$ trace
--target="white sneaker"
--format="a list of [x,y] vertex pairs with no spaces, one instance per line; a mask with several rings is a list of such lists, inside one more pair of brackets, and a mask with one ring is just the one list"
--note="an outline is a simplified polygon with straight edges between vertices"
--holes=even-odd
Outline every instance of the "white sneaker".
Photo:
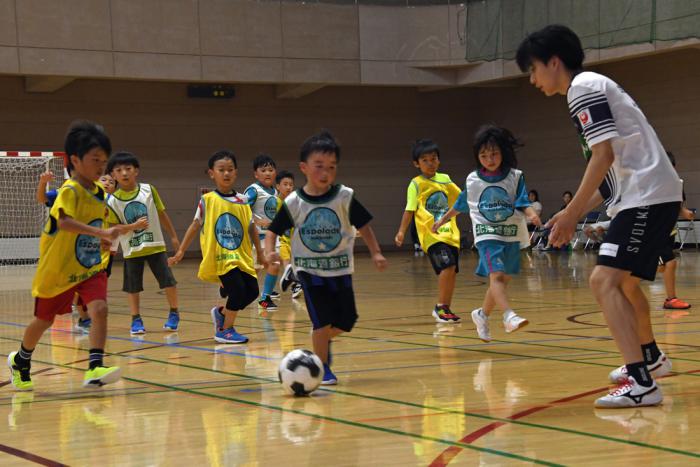
[[659,405],[663,400],[663,396],[661,390],[653,380],[651,387],[640,386],[632,376],[628,376],[626,383],[612,390],[608,395],[598,398],[595,402],[595,407],[604,408],[624,408]]
[[490,343],[491,339],[488,320],[488,316],[484,315],[482,307],[471,311],[471,316],[472,320],[476,326],[478,336],[482,341]]
[[[662,352],[659,357],[655,362],[654,362],[646,366],[651,374],[652,377],[656,379],[667,375],[671,372],[672,364],[669,358]],[[628,376],[626,365],[623,365],[609,372],[609,378],[611,382],[617,384],[625,382]]]
[[517,315],[515,312],[511,311],[507,316],[504,316],[503,324],[506,332],[509,333],[514,332],[526,326],[529,322],[528,320]]

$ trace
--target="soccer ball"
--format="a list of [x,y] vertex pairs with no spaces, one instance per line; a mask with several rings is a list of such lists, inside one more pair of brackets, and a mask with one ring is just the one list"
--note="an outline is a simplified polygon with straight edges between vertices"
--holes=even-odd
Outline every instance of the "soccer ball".
[[291,395],[300,396],[308,395],[316,389],[317,389],[321,382],[324,374],[323,365],[319,357],[309,350],[297,349],[288,353],[282,360],[279,365],[278,376],[280,382],[285,392]]

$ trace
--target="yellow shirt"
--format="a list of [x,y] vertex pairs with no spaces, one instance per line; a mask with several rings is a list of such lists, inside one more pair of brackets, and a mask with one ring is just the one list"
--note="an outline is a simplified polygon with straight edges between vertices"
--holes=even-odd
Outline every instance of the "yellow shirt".
[[422,249],[426,252],[434,244],[440,242],[459,248],[460,244],[460,234],[456,222],[456,218],[452,218],[449,222],[441,227],[436,235],[431,232],[432,225],[443,216],[456,201],[461,191],[451,180],[447,174],[438,173],[430,179],[422,175],[415,177],[408,186],[406,211],[414,211],[416,227]]
[[198,276],[202,281],[220,283],[220,276],[235,268],[256,277],[252,253],[252,243],[248,230],[252,217],[251,207],[243,202],[237,203],[224,198],[216,192],[212,191],[202,196],[200,207],[203,214],[203,225],[200,234],[200,244],[203,258],[199,269]]
[[40,258],[32,286],[33,297],[48,298],[55,297],[81,282],[85,281],[105,268],[109,257],[109,252],[101,250],[100,239],[93,236],[65,231],[58,228],[58,220],[61,212],[75,220],[94,227],[103,228],[107,215],[106,196],[102,187],[96,185],[91,192],[74,180],[70,179],[63,184],[59,191],[40,239]]

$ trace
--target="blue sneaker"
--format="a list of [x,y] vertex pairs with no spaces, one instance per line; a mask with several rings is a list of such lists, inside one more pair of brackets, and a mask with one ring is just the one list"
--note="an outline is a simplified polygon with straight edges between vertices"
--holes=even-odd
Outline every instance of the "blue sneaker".
[[331,370],[328,364],[324,364],[324,372],[323,381],[322,379],[321,385],[336,385],[337,383],[337,378]]
[[164,329],[172,331],[176,331],[178,328],[180,317],[179,318],[179,313],[175,312],[170,312],[168,318],[166,322],[163,326]]
[[139,317],[140,318],[133,319],[132,322],[131,327],[130,334],[133,335],[145,334],[145,328],[143,322],[143,320]]
[[230,327],[230,328],[217,331],[214,337],[214,340],[219,343],[229,344],[233,344],[246,343],[249,339],[245,336],[237,333],[234,327]]
[[222,329],[224,325],[224,320],[225,318],[222,312],[223,307],[218,306],[214,306],[210,311],[215,333]]
[[78,319],[74,326],[74,330],[77,332],[83,333],[84,334],[88,334],[90,329],[91,323],[91,319],[89,318],[85,318],[87,319]]

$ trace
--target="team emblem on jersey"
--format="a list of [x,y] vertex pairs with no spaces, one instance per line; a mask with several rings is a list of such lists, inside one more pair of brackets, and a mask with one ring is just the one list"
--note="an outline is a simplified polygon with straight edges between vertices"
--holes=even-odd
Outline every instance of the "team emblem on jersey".
[[[100,239],[94,236],[83,234],[79,234],[76,239],[75,246],[75,255],[76,259],[80,265],[88,269],[96,265],[101,263],[101,248]],[[103,223],[102,219],[96,219],[88,223],[91,227],[102,228]]]
[[341,231],[341,224],[337,215],[332,209],[324,207],[320,207],[312,210],[307,216],[303,224],[299,229],[299,235],[304,245],[310,250],[317,253],[325,253],[333,250],[339,245],[342,238]]
[[511,217],[514,213],[514,207],[511,199],[506,190],[499,186],[489,186],[481,194],[478,205],[479,211],[489,222],[501,222]]
[[590,111],[587,109],[583,110],[577,114],[577,116],[583,128],[587,127],[588,126],[593,123],[592,117]]
[[275,197],[271,197],[266,200],[264,207],[264,212],[267,217],[271,220],[275,217],[277,210],[277,198]]
[[228,250],[235,250],[239,248],[242,242],[244,234],[243,228],[239,220],[232,213],[223,213],[217,220],[215,226],[215,234],[218,244],[222,247]]
[[439,191],[431,194],[427,199],[425,205],[427,211],[434,217],[434,221],[440,220],[449,208],[447,195],[443,192]]
[[[138,201],[133,201],[128,203],[124,209],[124,214],[127,225],[135,222],[139,219],[143,217],[147,217],[148,215],[147,207],[142,203]],[[142,229],[136,230],[133,233],[138,234],[144,231],[146,229]]]

